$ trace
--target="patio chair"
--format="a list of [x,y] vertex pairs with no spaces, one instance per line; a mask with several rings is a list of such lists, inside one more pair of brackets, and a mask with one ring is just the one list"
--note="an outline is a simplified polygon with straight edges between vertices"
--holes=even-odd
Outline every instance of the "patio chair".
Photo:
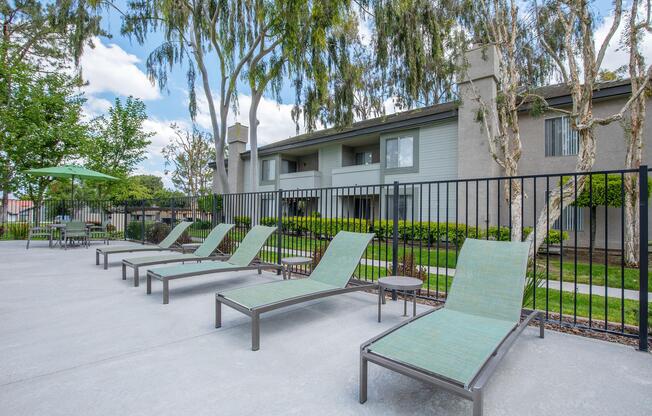
[[192,253],[182,253],[132,258],[122,260],[122,279],[126,281],[126,268],[130,267],[134,269],[134,287],[139,286],[139,268],[142,267],[154,265],[188,261],[197,262],[204,260],[211,260],[217,257],[213,254],[234,225],[222,223],[216,226],[208,235],[202,244]]
[[68,243],[74,244],[75,241],[77,241],[89,248],[89,232],[84,221],[73,221],[67,222],[65,227],[62,231],[63,233],[62,240],[63,238],[64,249],[68,249]]
[[308,301],[360,290],[364,290],[376,287],[374,283],[347,286],[366,249],[375,234],[340,231],[332,240],[319,263],[312,272],[308,278],[297,280],[284,280],[255,285],[217,293],[216,297],[215,328],[221,327],[221,305],[225,304],[243,313],[251,318],[252,341],[252,350],[257,351],[260,346],[260,314],[288,306]]
[[100,265],[100,255],[103,255],[103,267],[106,271],[108,267],[108,258],[109,254],[118,254],[139,252],[160,251],[168,251],[177,250],[177,241],[186,229],[191,226],[194,222],[186,221],[182,221],[175,226],[170,232],[159,244],[155,245],[124,246],[102,247],[96,249],[96,265]]
[[36,226],[30,228],[28,233],[28,237],[26,247],[26,249],[29,249],[30,243],[33,237],[47,237],[48,245],[51,249],[53,242],[52,228],[45,226]]
[[111,219],[105,219],[101,225],[94,225],[89,228],[90,238],[97,238],[102,240],[104,244],[108,245],[109,243],[110,232],[109,232],[108,228],[111,223]]
[[277,271],[281,269],[281,265],[262,262],[256,258],[258,254],[265,244],[270,235],[276,230],[276,227],[259,226],[252,228],[242,240],[233,254],[229,257],[225,257],[220,261],[210,261],[199,263],[177,265],[157,268],[148,270],[147,275],[147,294],[151,294],[151,283],[153,278],[162,281],[163,285],[163,304],[169,304],[169,281],[171,280],[221,272],[231,272],[249,270],[257,270],[259,275],[265,269]]
[[531,311],[520,325],[525,276],[527,267],[529,243],[485,241],[467,239],[462,248],[457,262],[455,276],[444,307],[440,309],[427,311],[389,330],[362,344],[360,360],[360,403],[367,401],[367,369],[370,362],[408,376],[446,389],[473,402],[473,416],[482,415],[483,390],[489,378],[514,341],[533,319],[539,317],[540,337],[544,337],[543,316],[539,311]]

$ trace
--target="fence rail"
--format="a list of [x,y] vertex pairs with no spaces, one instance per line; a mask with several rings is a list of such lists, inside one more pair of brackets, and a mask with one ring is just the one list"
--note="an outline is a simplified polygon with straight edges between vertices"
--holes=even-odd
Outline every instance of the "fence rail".
[[[385,275],[400,274],[420,277],[424,282],[421,297],[444,301],[453,279],[459,250],[466,238],[503,240],[537,238],[536,222],[540,216],[552,217],[555,197],[560,194],[559,207],[562,213],[557,221],[548,221],[542,246],[533,256],[528,272],[525,307],[545,310],[548,322],[639,338],[639,347],[647,350],[649,327],[652,321],[648,303],[648,168],[636,170],[616,170],[585,173],[566,173],[383,184],[257,192],[124,202],[94,201],[45,201],[41,207],[25,206],[0,227],[4,239],[24,238],[30,226],[74,219],[101,224],[106,220],[114,237],[144,241],[150,238],[152,224],[191,220],[195,222],[189,229],[189,237],[200,242],[219,221],[237,224],[229,236],[230,245],[240,241],[251,226],[258,224],[278,226],[278,230],[261,252],[262,259],[276,263],[283,257],[302,255],[319,257],[332,237],[340,230],[375,233],[375,237],[356,271],[357,280],[374,281]],[[630,184],[639,195],[637,255],[640,265],[631,267],[626,260],[627,224],[627,194]]]

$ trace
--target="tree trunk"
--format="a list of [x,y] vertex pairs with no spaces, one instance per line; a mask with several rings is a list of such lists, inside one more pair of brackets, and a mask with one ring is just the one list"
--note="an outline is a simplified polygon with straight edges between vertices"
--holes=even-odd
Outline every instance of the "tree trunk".
[[[575,201],[575,178],[571,178],[564,185],[561,190],[557,189],[551,192],[549,200],[549,205],[543,207],[537,221],[535,228],[535,232],[528,235],[528,240],[532,243],[530,249],[530,257],[537,253],[547,236],[547,231],[549,227],[548,219],[552,225],[559,217],[561,213],[562,194],[564,206],[569,206]],[[595,137],[591,128],[587,128],[578,131],[580,145],[576,167],[576,172],[589,172],[595,161]],[[589,177],[588,175],[581,175],[577,177],[577,195],[580,195]],[[589,117],[591,117],[592,111],[588,109]],[[587,105],[592,107],[592,102]]]
[[257,138],[257,127],[258,129],[257,111],[262,95],[262,94],[257,91],[252,91],[252,101],[249,113],[250,159],[250,172],[251,192],[256,192],[258,183],[258,153],[257,149],[258,145]]
[[9,193],[9,188],[6,183],[2,190],[3,192],[2,200],[2,204],[1,211],[2,211],[1,218],[1,223],[4,224],[8,223],[8,215]]
[[[639,262],[640,236],[640,225],[639,221],[640,207],[640,191],[636,175],[628,174],[625,178],[625,221],[624,262],[631,267],[638,267]],[[626,146],[627,150],[625,164],[625,169],[638,169],[642,164],[643,138],[646,110],[646,94],[641,94],[632,104],[629,119],[629,132],[626,125],[624,131],[627,139]],[[631,7],[628,30],[629,64],[629,71],[632,93],[639,89],[647,73],[639,48],[640,39],[637,21],[639,0],[633,0]]]

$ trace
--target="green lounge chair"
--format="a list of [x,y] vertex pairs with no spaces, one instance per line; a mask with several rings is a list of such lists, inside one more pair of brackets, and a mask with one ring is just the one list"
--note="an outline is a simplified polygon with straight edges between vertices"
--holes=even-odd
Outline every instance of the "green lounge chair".
[[134,269],[134,287],[139,286],[139,267],[189,261],[191,262],[214,259],[218,257],[213,254],[234,225],[222,223],[216,226],[208,235],[202,244],[192,253],[182,253],[132,258],[122,260],[122,279],[126,281],[126,268],[130,267]]
[[527,267],[529,244],[518,242],[503,242],[466,239],[458,259],[455,275],[445,306],[438,310],[432,310],[419,315],[391,329],[368,341],[361,346],[360,368],[360,403],[367,401],[367,367],[370,362],[416,379],[442,387],[473,402],[473,415],[478,416],[482,414],[483,389],[493,371],[516,339],[532,320],[538,317],[540,321],[540,338],[544,336],[543,315],[538,311],[532,311],[520,325],[525,276]]
[[159,251],[167,251],[176,250],[176,243],[186,229],[194,223],[187,221],[182,221],[175,226],[165,238],[159,244],[155,245],[123,246],[106,247],[96,248],[96,265],[99,265],[100,255],[103,255],[103,267],[106,271],[108,267],[108,258],[109,254],[118,254],[138,252]]
[[277,271],[281,269],[281,265],[261,262],[255,258],[266,242],[269,237],[276,229],[276,227],[259,226],[253,227],[239,244],[234,253],[229,257],[221,261],[210,261],[199,263],[177,265],[157,268],[148,270],[147,275],[147,294],[151,294],[151,283],[153,278],[162,281],[163,285],[163,304],[169,304],[169,280],[184,278],[201,275],[223,272],[230,272],[248,270],[257,270],[259,275],[263,269],[272,269]]
[[347,287],[350,280],[359,262],[374,234],[368,234],[340,231],[331,242],[320,262],[308,278],[297,280],[285,280],[266,283],[217,293],[216,298],[215,324],[216,328],[221,327],[221,305],[225,304],[251,317],[252,323],[252,351],[258,350],[260,345],[260,314],[273,310],[299,303],[353,291],[369,289],[375,287],[374,283],[364,284]]

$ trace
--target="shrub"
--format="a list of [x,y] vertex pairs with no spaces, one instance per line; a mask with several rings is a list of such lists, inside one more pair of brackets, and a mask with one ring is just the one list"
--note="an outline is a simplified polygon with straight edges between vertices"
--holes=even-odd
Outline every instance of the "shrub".
[[199,220],[194,222],[193,228],[198,229],[204,230],[207,229],[211,229],[212,227],[212,222],[209,220]]
[[237,227],[241,227],[250,228],[251,224],[251,218],[248,216],[235,216],[234,218],[235,226]]
[[[370,226],[366,220],[356,219],[333,218],[297,217],[284,217],[282,220],[282,232],[286,234],[291,234],[302,235],[308,232],[317,237],[333,238],[339,231],[367,232]],[[269,226],[277,226],[277,219],[274,217],[266,217],[261,220],[261,224]]]
[[[418,264],[415,259],[415,256],[410,252],[405,254],[399,258],[397,270],[397,275],[403,276],[414,277],[424,281],[427,279],[427,268],[419,265]],[[391,264],[387,269],[387,274],[392,276],[393,272]]]
[[1,235],[6,239],[13,240],[22,240],[27,239],[28,233],[30,228],[28,223],[20,222],[10,223],[4,225],[3,231]]
[[146,235],[146,241],[156,244],[160,243],[169,233],[172,227],[164,223],[158,222],[153,224],[146,229],[145,237]]
[[235,251],[236,247],[236,240],[232,239],[230,235],[228,235],[224,237],[224,238],[217,248],[218,251],[225,254],[233,253]]
[[319,263],[323,257],[328,247],[328,242],[324,243],[326,244],[319,244],[315,246],[312,252],[312,270],[316,269],[315,268]]
[[[429,243],[433,243],[438,241],[443,242],[447,241],[455,245],[461,245],[467,236],[476,236],[476,228],[471,226],[467,228],[465,224],[406,221],[402,220],[398,222],[398,239],[405,241],[423,241]],[[386,221],[382,221],[374,221],[370,231],[374,232],[379,239],[388,239],[393,238],[393,220]]]
[[[134,220],[129,222],[126,229],[126,236],[128,239],[132,239],[141,240],[141,230],[142,222]],[[147,236],[147,232],[148,228],[152,227],[154,223],[153,221],[145,221],[145,236]]]

